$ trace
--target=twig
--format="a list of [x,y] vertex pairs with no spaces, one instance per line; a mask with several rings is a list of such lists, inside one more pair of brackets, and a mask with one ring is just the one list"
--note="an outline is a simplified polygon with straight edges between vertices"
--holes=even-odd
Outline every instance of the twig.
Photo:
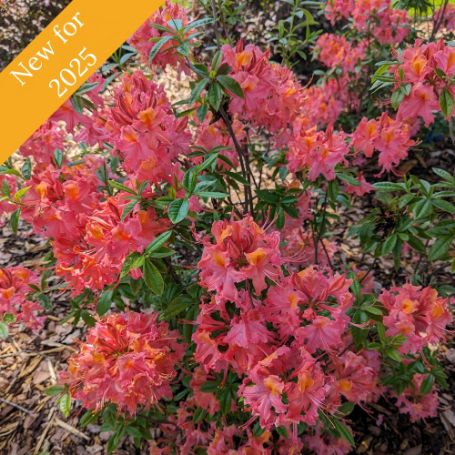
[[429,40],[432,41],[435,37],[438,31],[441,26],[445,16],[447,6],[449,2],[449,0],[444,0],[443,6],[439,9],[439,15],[437,19],[434,23],[433,29]]
[[237,139],[237,138],[233,129],[231,121],[227,113],[222,106],[220,108],[220,114],[227,128],[228,132],[230,136],[233,141],[236,151],[238,155],[243,177],[248,181],[248,185],[244,185],[245,197],[245,202],[244,209],[246,214],[249,211],[252,215],[254,211],[252,200],[251,186],[251,182],[250,173],[248,172],[247,165],[248,162],[245,157],[241,146]]
[[35,415],[37,414],[27,409],[22,406],[8,400],[0,397],[0,402],[1,402],[17,409],[33,417],[37,416]]
[[40,437],[36,446],[35,445],[34,455],[38,454],[47,434],[54,421],[53,416],[56,410],[54,406],[50,411],[49,418],[49,419],[42,433],[41,433]]
[[58,418],[54,418],[54,423],[72,434],[88,441],[90,441],[90,438],[86,435],[70,425]]

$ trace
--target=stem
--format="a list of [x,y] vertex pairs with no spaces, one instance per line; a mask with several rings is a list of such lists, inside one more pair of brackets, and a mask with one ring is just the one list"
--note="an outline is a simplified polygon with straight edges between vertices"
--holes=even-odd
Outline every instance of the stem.
[[429,40],[432,41],[439,30],[443,22],[445,16],[446,10],[449,0],[444,0],[444,2],[442,6],[439,11],[439,15],[435,23],[434,24],[432,32]]
[[222,39],[218,26],[218,18],[217,9],[216,0],[211,0],[211,2],[212,14],[216,24],[215,28],[215,32],[216,36],[218,42],[221,43]]
[[321,240],[323,232],[326,219],[327,199],[327,192],[325,192],[324,201],[323,200],[322,211],[322,218],[317,235],[316,237],[314,234],[314,229],[313,232],[313,237],[315,252],[315,263],[317,264],[319,263],[318,256],[318,245]]
[[253,199],[251,189],[251,180],[250,173],[251,171],[248,159],[244,154],[242,147],[236,138],[235,133],[233,129],[231,120],[226,112],[223,107],[220,107],[220,114],[225,124],[229,134],[234,144],[236,151],[238,155],[243,177],[248,183],[248,185],[244,185],[245,202],[244,207],[244,212],[246,213],[249,211],[252,216],[254,214]]

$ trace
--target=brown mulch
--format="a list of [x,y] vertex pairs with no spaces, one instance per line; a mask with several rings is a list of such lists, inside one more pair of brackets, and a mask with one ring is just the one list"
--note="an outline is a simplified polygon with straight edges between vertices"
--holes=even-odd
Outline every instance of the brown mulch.
[[71,0],[4,0],[0,2],[0,71],[4,68],[50,23]]

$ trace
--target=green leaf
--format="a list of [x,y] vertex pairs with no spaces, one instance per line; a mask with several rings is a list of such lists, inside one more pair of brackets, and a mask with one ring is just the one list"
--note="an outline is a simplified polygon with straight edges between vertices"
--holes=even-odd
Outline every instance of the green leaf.
[[184,220],[188,213],[189,209],[189,201],[186,199],[177,199],[173,200],[169,206],[168,213],[169,218],[174,225]]
[[398,183],[388,182],[378,182],[373,184],[373,187],[378,190],[384,192],[404,191],[403,190],[403,185]]
[[452,243],[453,239],[452,237],[447,237],[445,238],[438,238],[433,245],[430,250],[429,255],[429,261],[435,261],[444,258],[448,253],[450,247]]
[[197,170],[194,168],[189,168],[185,173],[183,178],[183,182],[182,182],[184,187],[190,195],[192,194],[196,185],[197,181]]
[[213,70],[217,70],[219,67],[222,61],[223,53],[219,50],[217,50],[213,56],[211,63],[211,69]]
[[114,180],[108,180],[108,183],[111,187],[121,191],[124,191],[130,194],[136,195],[136,192],[132,189]]
[[214,23],[214,19],[210,17],[204,17],[206,18],[199,19],[192,22],[188,24],[185,28],[185,30],[192,30],[203,26],[206,25]]
[[356,445],[355,444],[354,438],[352,434],[351,429],[344,424],[344,423],[337,419],[332,419],[332,421],[339,436],[345,440],[352,446]]
[[407,241],[409,245],[417,251],[423,253],[427,252],[424,244],[419,238],[412,235],[410,235],[408,240]]
[[134,209],[138,202],[139,201],[135,198],[134,197],[124,208],[121,217],[121,221],[124,221],[127,217]]
[[346,173],[336,173],[336,175],[339,179],[344,181],[353,186],[355,186],[357,187],[361,185],[360,182],[351,175]]
[[94,317],[86,310],[82,310],[80,314],[83,320],[87,325],[87,326],[92,327],[96,324],[96,321]]
[[202,123],[204,120],[208,112],[208,105],[204,102],[197,110],[197,116],[200,122]]
[[415,204],[412,211],[415,219],[420,219],[424,218],[432,213],[432,207],[433,207],[431,199],[422,199]]
[[160,248],[154,252],[150,253],[149,257],[152,258],[164,258],[172,256],[174,253],[175,255],[175,251],[169,248],[165,247],[162,247]]
[[20,210],[18,209],[14,212],[13,212],[10,218],[10,224],[12,231],[16,234],[17,234],[19,221],[20,215]]
[[191,96],[189,102],[189,104],[194,104],[199,98],[202,92],[209,82],[209,78],[206,78],[202,79],[197,83],[192,91]]
[[160,315],[160,318],[164,320],[168,320],[174,317],[182,312],[188,308],[192,302],[192,300],[189,296],[181,295],[171,301]]
[[0,322],[0,339],[5,339],[7,338],[9,334],[9,330],[7,324],[3,322]]
[[223,199],[227,197],[229,195],[226,193],[210,191],[201,191],[196,193],[195,194],[201,197],[219,199]]
[[386,356],[393,360],[397,362],[402,362],[402,358],[399,352],[395,349],[391,348],[387,348],[385,351]]
[[216,111],[220,110],[221,102],[223,97],[223,93],[220,85],[216,82],[215,82],[210,85],[207,95],[207,100],[211,107]]
[[58,401],[58,407],[62,414],[66,417],[68,417],[70,413],[71,407],[71,398],[69,394],[70,393],[64,393],[66,394],[62,395]]
[[126,430],[124,426],[122,425],[121,427],[117,429],[113,435],[109,438],[107,445],[107,449],[108,453],[111,453],[119,446],[120,442],[124,435]]
[[455,214],[455,205],[452,204],[445,200],[441,199],[433,199],[432,202],[433,206],[441,210],[451,214]]
[[5,324],[10,324],[15,322],[16,320],[16,316],[14,314],[8,313],[4,313],[3,316],[3,322],[7,323]]
[[14,198],[16,201],[20,201],[26,193],[30,190],[31,186],[27,186],[20,189],[14,194]]
[[47,396],[54,396],[59,394],[65,391],[65,386],[61,385],[54,385],[45,389],[44,392]]
[[371,314],[375,315],[382,316],[382,313],[383,314],[381,309],[377,307],[373,306],[370,305],[365,308],[365,311]]
[[445,170],[444,169],[436,168],[432,168],[433,172],[445,180],[450,182],[455,181],[455,176],[454,176]]
[[231,92],[235,95],[241,98],[244,98],[244,94],[242,89],[239,83],[232,78],[228,76],[224,75],[218,75],[216,79],[226,91]]
[[219,398],[220,404],[220,408],[221,412],[225,415],[229,412],[231,408],[231,404],[232,400],[231,393],[229,389],[225,389],[220,395]]
[[344,415],[348,415],[354,410],[355,404],[351,402],[345,402],[338,408],[338,412],[339,412]]
[[21,169],[22,174],[24,178],[25,179],[27,180],[31,178],[32,169],[32,165],[30,159],[27,159],[24,163]]
[[442,112],[447,119],[451,114],[453,110],[455,105],[455,101],[452,95],[449,90],[445,87],[442,91],[439,100],[440,107]]
[[214,164],[217,160],[219,156],[218,153],[212,153],[207,156],[207,157],[204,161],[204,162],[198,165],[197,168],[198,172],[200,172],[208,168]]
[[398,238],[396,234],[393,234],[386,239],[382,246],[382,255],[386,255],[390,253],[394,248],[397,242]]
[[161,234],[154,239],[147,247],[145,251],[146,255],[154,252],[158,250],[168,241],[172,234],[172,231],[166,231]]
[[421,384],[420,391],[421,394],[427,394],[431,392],[434,382],[434,377],[432,374],[428,374]]
[[144,263],[145,257],[142,255],[138,253],[132,253],[132,254],[128,256],[125,260],[120,278],[122,278],[129,274],[131,270],[142,267]]
[[96,310],[98,315],[101,316],[108,312],[111,307],[112,301],[113,291],[114,290],[110,289],[109,290],[103,291],[97,303]]
[[64,156],[62,151],[60,149],[56,149],[54,152],[53,159],[58,168],[62,168],[61,167],[63,163]]
[[153,63],[153,61],[156,56],[162,47],[168,42],[173,39],[175,37],[171,35],[167,35],[163,37],[157,42],[155,44],[151,50],[149,56],[149,62]]
[[143,268],[144,280],[149,289],[157,295],[162,295],[164,288],[164,281],[160,272],[153,262],[147,258],[144,263]]
[[86,411],[81,418],[79,422],[79,425],[80,423],[81,427],[85,427],[96,420],[97,416],[96,414],[95,414],[91,411]]

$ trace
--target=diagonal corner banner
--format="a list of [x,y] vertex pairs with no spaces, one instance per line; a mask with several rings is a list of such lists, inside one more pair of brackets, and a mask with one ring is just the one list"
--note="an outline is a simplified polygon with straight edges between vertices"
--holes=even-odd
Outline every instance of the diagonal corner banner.
[[121,0],[73,0],[0,74],[0,164],[18,149],[96,70],[144,23],[147,18],[163,4],[165,0],[132,0],[128,2]]

